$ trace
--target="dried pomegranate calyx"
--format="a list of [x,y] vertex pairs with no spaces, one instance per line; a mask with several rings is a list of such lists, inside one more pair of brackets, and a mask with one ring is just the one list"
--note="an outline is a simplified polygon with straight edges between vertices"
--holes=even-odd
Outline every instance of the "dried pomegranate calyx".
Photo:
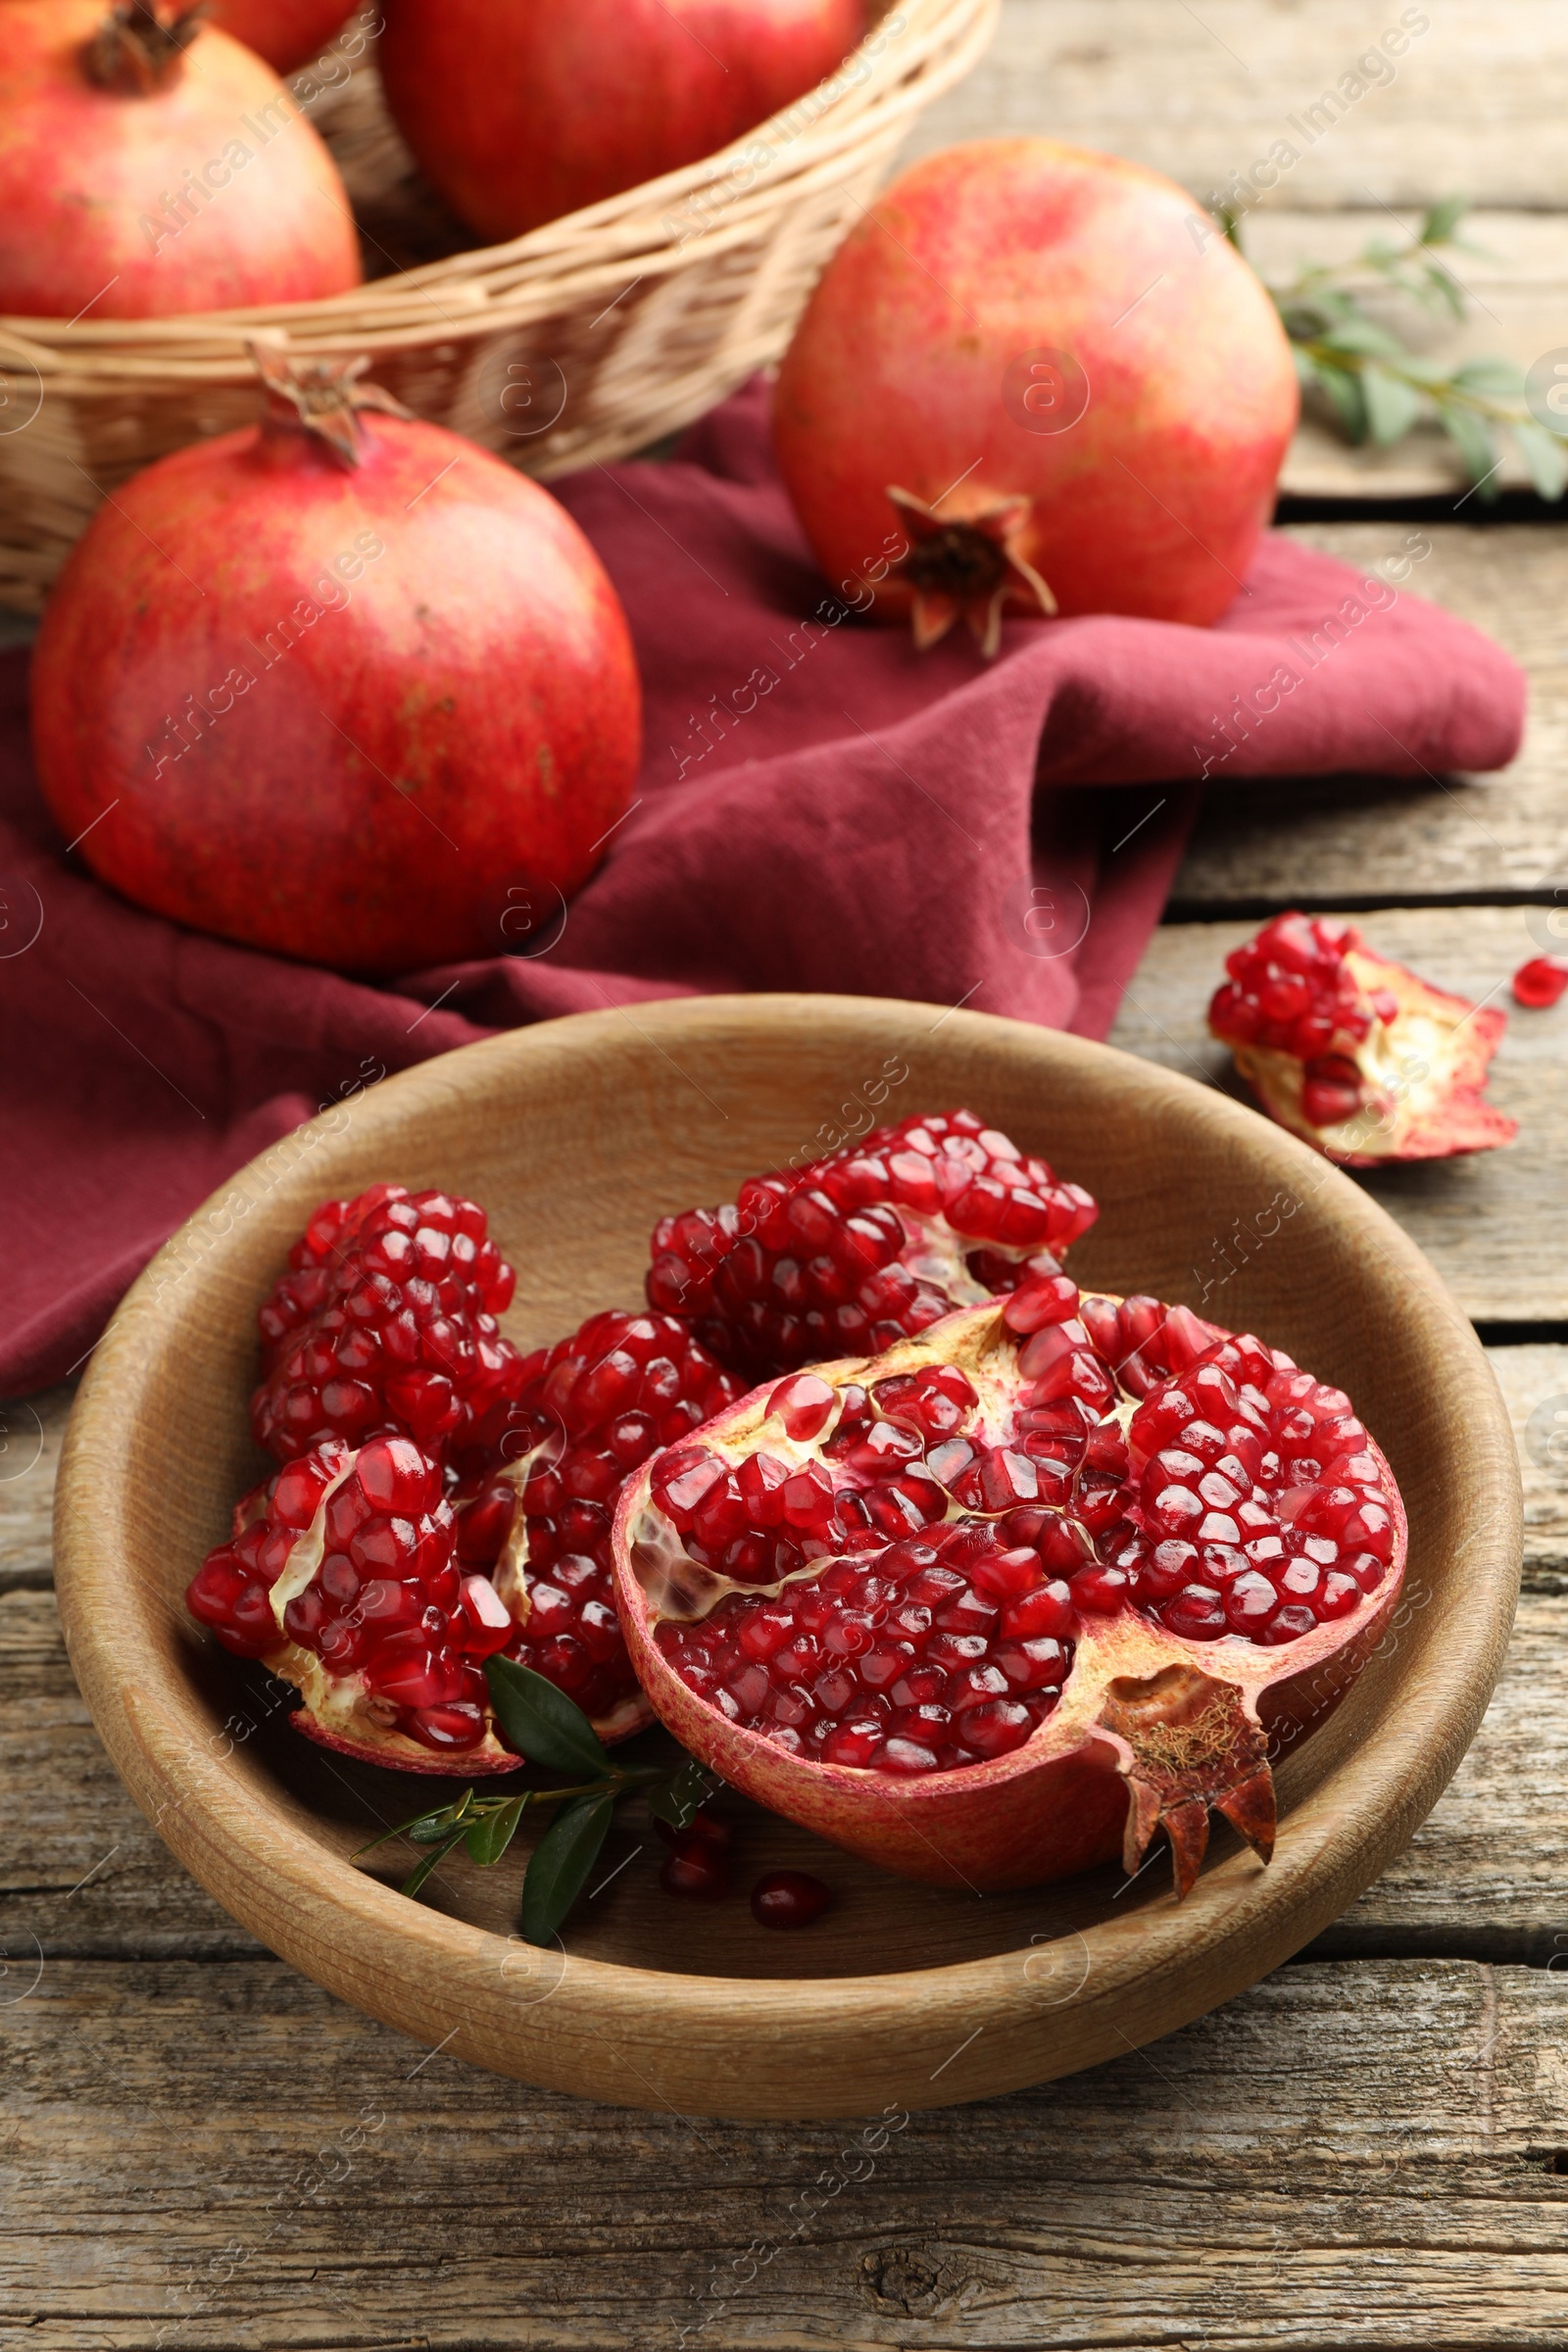
[[1353,925],[1293,913],[1279,916],[1226,959],[1230,979],[1215,992],[1208,1011],[1211,1034],[1227,1045],[1268,1115],[1342,1164],[1364,1166],[1494,1148],[1513,1140],[1517,1126],[1483,1098],[1487,1069],[1506,1025],[1502,1012],[1434,988],[1407,968],[1373,954]]
[[[1181,1890],[1197,1871],[1213,1806],[1266,1855],[1274,1825],[1260,1700],[1308,1683],[1319,1715],[1355,1672],[1397,1591],[1404,1525],[1392,1474],[1345,1396],[1275,1352],[1145,1298],[1068,1298],[1060,1277],[1039,1278],[999,1305],[960,1311],[869,1360],[823,1365],[808,1378],[834,1397],[808,1434],[796,1379],[768,1385],[638,1475],[616,1515],[616,1588],[633,1656],[658,1713],[694,1753],[751,1794],[899,1870],[981,1886],[1019,1885],[1083,1866],[1122,1844],[1133,1859],[1165,1827]],[[936,1832],[962,1823],[951,1852]]]

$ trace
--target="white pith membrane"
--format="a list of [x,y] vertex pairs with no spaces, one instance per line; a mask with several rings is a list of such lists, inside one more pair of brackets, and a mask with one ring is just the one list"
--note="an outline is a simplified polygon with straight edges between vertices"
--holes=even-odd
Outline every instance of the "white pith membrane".
[[[1512,1140],[1516,1124],[1480,1098],[1490,1060],[1504,1024],[1502,1015],[1431,986],[1407,968],[1355,946],[1344,957],[1372,1014],[1370,1029],[1361,1041],[1338,1034],[1324,1052],[1355,1062],[1366,1098],[1350,1118],[1314,1126],[1302,1109],[1307,1065],[1288,1052],[1223,1036],[1239,1069],[1279,1123],[1338,1160],[1353,1165],[1488,1149]],[[1383,1021],[1369,1000],[1386,990],[1398,1005],[1393,1021]]]
[[[875,1573],[880,1552],[827,1553],[770,1584],[735,1580],[690,1557],[678,1528],[651,1496],[651,1463],[627,1489],[616,1529],[617,1555],[646,1604],[647,1624],[636,1628],[625,1596],[621,1608],[640,1673],[662,1718],[712,1768],[762,1802],[879,1861],[876,1839],[855,1838],[815,1800],[811,1785],[860,1788],[905,1809],[939,1803],[942,1791],[1019,1778],[1034,1755],[1049,1765],[1109,1736],[1129,1793],[1122,1849],[1125,1868],[1135,1870],[1158,1828],[1170,1835],[1178,1896],[1194,1884],[1206,1842],[1210,1805],[1230,1819],[1265,1861],[1273,1845],[1273,1790],[1256,1700],[1273,1686],[1333,1660],[1351,1661],[1327,1705],[1343,1694],[1393,1606],[1402,1577],[1402,1506],[1387,1464],[1370,1437],[1364,1443],[1380,1467],[1376,1497],[1392,1512],[1396,1532],[1394,1559],[1352,1608],[1283,1642],[1265,1645],[1234,1631],[1209,1639],[1186,1639],[1125,1598],[1107,1615],[1081,1606],[1062,1642],[1072,1652],[1056,1704],[1018,1745],[1003,1753],[910,1775],[778,1749],[760,1727],[727,1720],[653,1639],[661,1626],[695,1627],[731,1593],[761,1601],[819,1580],[844,1559]],[[995,1445],[1010,1440],[1020,1403],[1017,1359],[1027,1342],[1006,1331],[995,1299],[986,1308],[963,1311],[876,1356],[809,1368],[832,1388],[871,1387],[889,1378],[946,1363],[960,1368],[978,1395],[957,1435]],[[706,1450],[732,1467],[764,1450],[797,1467],[811,1460],[835,1467],[824,1449],[842,1416],[842,1401],[810,1439],[792,1440],[768,1401],[786,1383],[771,1379],[677,1450]],[[939,1537],[956,1521],[996,1521],[1008,1515],[962,1504],[950,1492],[944,1517],[922,1532]],[[1119,1388],[1099,1425],[1125,1433],[1143,1401]],[[1072,1502],[1037,1505],[1055,1520],[1073,1520]],[[1294,1506],[1279,1507],[1290,1487],[1270,1498],[1287,1525]],[[1159,1381],[1160,1390],[1182,1383],[1192,1365]],[[1130,1503],[1139,1494],[1139,1476],[1126,1479]],[[1078,1521],[1086,1545],[1107,1556]],[[1016,1878],[994,1878],[981,1884],[1024,1884]]]
[[484,1740],[472,1748],[444,1754],[422,1744],[398,1728],[396,1703],[367,1689],[359,1669],[335,1673],[318,1653],[296,1642],[283,1630],[288,1603],[309,1589],[320,1570],[327,1547],[326,1513],[330,1499],[354,1472],[359,1453],[351,1451],[324,1488],[309,1527],[300,1534],[268,1595],[279,1633],[278,1644],[265,1655],[268,1669],[298,1688],[302,1703],[295,1724],[313,1737],[321,1732],[376,1761],[399,1762],[422,1772],[457,1777],[469,1770],[519,1769],[524,1759],[503,1745],[488,1729]]

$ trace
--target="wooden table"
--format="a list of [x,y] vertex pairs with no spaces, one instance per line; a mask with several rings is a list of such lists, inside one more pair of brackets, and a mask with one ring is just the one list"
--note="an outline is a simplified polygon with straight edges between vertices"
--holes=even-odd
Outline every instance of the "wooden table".
[[[843,2127],[761,2129],[599,2109],[473,2073],[368,2022],[275,1961],[186,1878],[123,1792],[88,1724],[63,1653],[50,1591],[48,1510],[67,1396],[10,1408],[0,1470],[0,1741],[7,1833],[0,1858],[0,2150],[9,2173],[0,2326],[32,2352],[434,2347],[844,2346],[1473,2348],[1568,2344],[1568,1442],[1551,1458],[1552,1398],[1568,1417],[1568,1009],[1513,1016],[1494,1093],[1523,1125],[1513,1152],[1374,1180],[1380,1199],[1430,1253],[1483,1331],[1520,1430],[1529,1510],[1525,1593],[1509,1666],[1471,1757],[1404,1858],[1298,1962],[1188,2032],[1104,2069],[986,2105],[914,2116],[869,2159]],[[1530,667],[1536,700],[1529,746],[1509,774],[1481,783],[1268,785],[1214,798],[1117,1027],[1118,1043],[1188,1069],[1216,1071],[1201,1011],[1223,952],[1270,907],[1371,908],[1375,941],[1437,980],[1484,997],[1533,949],[1526,919],[1568,872],[1568,548],[1557,520],[1486,521],[1428,444],[1372,472],[1319,438],[1293,458],[1292,485],[1359,501],[1354,519],[1298,523],[1301,537],[1364,564],[1403,530],[1378,499],[1446,490],[1418,588],[1492,629]],[[1568,341],[1568,24],[1547,0],[1444,0],[1392,86],[1371,92],[1303,162],[1256,235],[1275,251],[1339,250],[1364,216],[1466,187],[1494,220],[1494,333],[1529,357]],[[1150,159],[1206,195],[1398,17],[1392,0],[1009,0],[999,50],[921,136],[930,145],[990,128],[1044,128]]]

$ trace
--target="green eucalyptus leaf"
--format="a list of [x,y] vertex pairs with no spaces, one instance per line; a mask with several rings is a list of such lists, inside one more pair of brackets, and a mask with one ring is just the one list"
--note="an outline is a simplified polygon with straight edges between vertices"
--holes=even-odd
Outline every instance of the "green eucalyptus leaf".
[[1489,503],[1498,494],[1494,474],[1497,462],[1497,452],[1494,436],[1486,420],[1473,410],[1460,404],[1439,400],[1439,414],[1442,424],[1459,451],[1484,500]]
[[716,1778],[693,1758],[686,1758],[672,1773],[667,1781],[657,1785],[650,1790],[650,1809],[654,1817],[679,1830],[688,1827],[700,1807],[720,1784]]
[[485,1671],[494,1711],[509,1740],[528,1761],[555,1770],[609,1777],[613,1766],[587,1717],[564,1692],[532,1670],[499,1655],[486,1660]]
[[1523,397],[1524,379],[1522,370],[1513,363],[1494,357],[1482,356],[1465,362],[1453,370],[1450,379],[1456,387],[1504,398],[1517,399]]
[[520,1925],[524,1938],[538,1946],[550,1943],[583,1888],[601,1850],[614,1810],[609,1793],[577,1800],[563,1809],[530,1857],[524,1880]]
[[1399,360],[1404,357],[1404,347],[1397,337],[1362,315],[1357,314],[1338,319],[1319,340],[1330,350],[1364,357]]
[[486,1810],[468,1824],[465,1838],[466,1849],[470,1859],[479,1867],[489,1867],[499,1862],[511,1843],[529,1800],[529,1792],[524,1791],[502,1802],[492,1810]]
[[1451,194],[1429,207],[1424,217],[1419,235],[1419,243],[1424,246],[1442,245],[1451,241],[1456,228],[1471,209],[1471,200],[1465,195]]
[[1559,499],[1568,487],[1568,443],[1532,419],[1518,419],[1511,424],[1512,435],[1529,471],[1534,488],[1543,499],[1549,502]]
[[1422,412],[1423,402],[1420,391],[1374,363],[1369,363],[1361,371],[1360,386],[1365,405],[1369,433],[1374,442],[1386,446],[1402,438],[1416,421]]
[[1426,297],[1432,307],[1445,307],[1456,320],[1465,318],[1468,311],[1468,299],[1465,291],[1449,270],[1439,264],[1433,263],[1426,266],[1423,275],[1428,291]]
[[450,1832],[443,1842],[427,1851],[402,1885],[400,1891],[410,1897],[416,1895],[437,1867],[464,1839],[466,1833],[464,1827],[460,1826]]
[[1352,374],[1339,368],[1320,366],[1316,369],[1315,380],[1318,388],[1334,407],[1341,429],[1351,443],[1359,445],[1366,440],[1368,429],[1367,416],[1358,373]]

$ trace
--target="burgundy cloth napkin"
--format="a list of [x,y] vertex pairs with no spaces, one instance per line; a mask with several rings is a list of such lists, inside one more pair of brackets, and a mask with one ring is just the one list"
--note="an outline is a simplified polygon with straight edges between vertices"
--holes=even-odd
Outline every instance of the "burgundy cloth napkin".
[[628,610],[647,689],[647,750],[636,808],[614,833],[605,864],[566,910],[536,909],[535,949],[370,986],[186,932],[122,902],[68,855],[38,797],[25,746],[25,656],[0,662],[0,1200],[7,1242],[0,1306],[0,1396],[60,1378],[89,1349],[118,1298],[162,1240],[235,1167],[354,1086],[506,1026],[609,1004],[710,991],[824,989],[961,1004],[1102,1037],[1162,906],[1204,775],[1272,777],[1353,769],[1397,774],[1499,766],[1516,751],[1524,706],[1521,674],[1495,645],[1405,591],[1270,536],[1229,612],[1210,631],[1112,617],[1008,622],[1002,657],[986,665],[962,632],[918,658],[903,632],[864,622],[815,570],[769,463],[764,388],[755,384],[695,427],[675,463],[591,468],[554,487],[598,548]]

